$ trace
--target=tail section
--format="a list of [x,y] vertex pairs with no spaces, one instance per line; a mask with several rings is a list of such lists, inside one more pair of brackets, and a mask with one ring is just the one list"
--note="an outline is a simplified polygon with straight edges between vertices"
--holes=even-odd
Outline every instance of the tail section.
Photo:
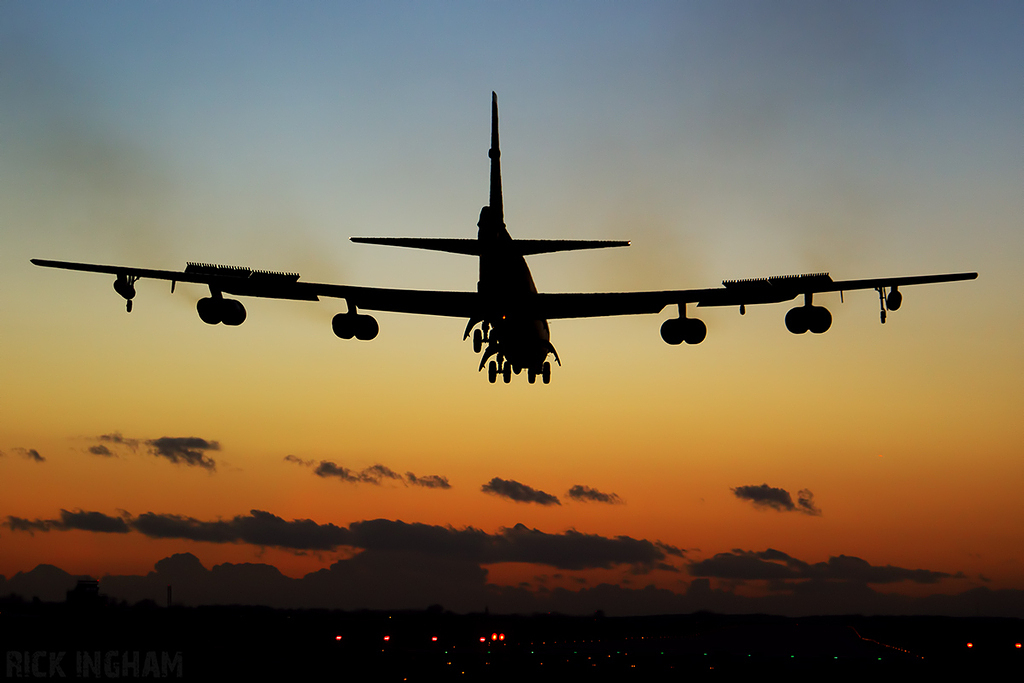
[[536,254],[614,247],[629,246],[629,241],[591,240],[556,240],[512,239],[506,230],[503,213],[497,96],[492,90],[491,144],[488,154],[491,161],[489,204],[482,208],[478,225],[478,239],[355,237],[351,238],[352,242],[394,246],[479,256],[499,254],[518,257]]

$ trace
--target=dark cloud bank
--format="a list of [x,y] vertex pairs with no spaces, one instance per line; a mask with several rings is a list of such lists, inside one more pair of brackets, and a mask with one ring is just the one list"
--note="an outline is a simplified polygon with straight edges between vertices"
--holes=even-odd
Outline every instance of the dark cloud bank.
[[[626,537],[610,538],[573,531],[551,534],[519,525],[492,534],[470,527],[464,529],[380,519],[357,522],[346,527],[303,520],[289,521],[261,510],[227,520],[203,521],[184,516],[149,513],[116,517],[94,512],[62,510],[58,520],[29,520],[9,516],[5,526],[12,530],[42,532],[78,529],[99,533],[140,533],[155,538],[171,538],[218,543],[243,543],[302,551],[324,551],[344,547],[356,550],[358,554],[300,578],[289,578],[267,563],[221,564],[208,569],[189,553],[164,558],[145,576],[103,576],[101,592],[129,602],[164,599],[167,585],[173,585],[175,599],[185,604],[255,604],[279,607],[319,607],[349,609],[415,609],[438,603],[453,611],[532,612],[592,613],[599,609],[611,615],[681,613],[708,610],[724,613],[817,614],[922,614],[1024,616],[1024,591],[975,588],[956,595],[906,596],[874,589],[902,582],[932,585],[944,580],[963,580],[961,574],[873,565],[859,558],[841,555],[820,563],[808,563],[776,550],[755,551],[737,550],[673,567],[671,559],[684,557],[681,550],[665,544]],[[574,590],[528,586],[503,587],[487,584],[487,565],[502,562],[523,562],[550,566],[563,572],[599,568],[618,568],[635,583],[637,576],[662,568],[687,571],[691,578],[675,591],[662,588],[604,584]],[[0,594],[14,593],[59,601],[77,579],[54,566],[43,565],[0,582]],[[746,597],[731,590],[711,588],[713,578],[732,583],[761,580],[768,589],[762,597]]]

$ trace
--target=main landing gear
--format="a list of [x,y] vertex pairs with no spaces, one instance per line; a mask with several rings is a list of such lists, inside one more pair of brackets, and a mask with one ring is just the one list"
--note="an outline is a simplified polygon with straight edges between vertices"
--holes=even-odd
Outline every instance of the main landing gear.
[[[498,376],[502,377],[503,382],[507,384],[511,382],[512,374],[519,374],[520,370],[515,369],[507,360],[502,360],[500,366],[498,361],[491,360],[488,365],[488,381],[493,384],[496,383]],[[534,384],[539,374],[544,384],[549,384],[551,377],[551,367],[549,362],[545,361],[539,369],[535,368],[531,368],[527,369],[527,377],[530,384]]]

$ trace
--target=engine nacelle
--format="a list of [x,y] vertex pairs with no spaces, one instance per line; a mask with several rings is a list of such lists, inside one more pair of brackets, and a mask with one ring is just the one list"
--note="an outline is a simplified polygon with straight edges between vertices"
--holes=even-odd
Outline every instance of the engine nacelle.
[[359,340],[368,341],[373,339],[378,335],[379,327],[377,322],[372,316],[359,314],[344,313],[335,315],[332,321],[332,328],[336,336],[343,339],[350,339],[354,337]]
[[225,325],[234,326],[242,325],[246,318],[246,311],[243,305],[240,301],[228,299],[224,299],[220,302],[221,312],[221,320]]
[[197,301],[197,311],[202,321],[212,326],[221,323],[231,326],[239,326],[246,320],[246,310],[240,301],[213,297],[207,297]]
[[831,313],[824,307],[809,305],[804,305],[789,310],[785,318],[786,327],[793,334],[803,334],[809,331],[816,334],[822,334],[830,328],[832,321]]
[[379,325],[374,317],[367,315],[358,315],[357,318],[355,332],[355,337],[360,340],[367,341],[374,339],[379,334]]
[[685,333],[682,319],[672,318],[665,321],[661,327],[660,333],[663,339],[667,344],[674,345],[679,345],[684,341]]
[[706,337],[707,331],[706,325],[700,319],[680,318],[673,318],[665,321],[661,327],[661,336],[666,343],[673,345],[678,345],[685,341],[688,344],[693,345],[701,343]]
[[126,279],[118,277],[113,284],[113,287],[116,292],[125,299],[130,301],[135,297],[136,293],[135,287]]
[[902,303],[902,294],[895,288],[893,288],[886,297],[886,308],[891,311],[895,311],[899,309]]
[[212,325],[219,324],[222,320],[222,312],[220,302],[216,299],[212,297],[207,297],[199,300],[196,306],[199,317],[205,323]]

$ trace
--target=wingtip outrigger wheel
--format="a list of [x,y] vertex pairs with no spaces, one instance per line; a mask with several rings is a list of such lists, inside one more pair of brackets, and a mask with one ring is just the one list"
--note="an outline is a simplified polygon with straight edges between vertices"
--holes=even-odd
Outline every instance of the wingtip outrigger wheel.
[[132,301],[136,294],[134,283],[138,281],[139,277],[123,274],[118,274],[113,285],[115,291],[126,300],[126,312],[131,313],[133,306]]

